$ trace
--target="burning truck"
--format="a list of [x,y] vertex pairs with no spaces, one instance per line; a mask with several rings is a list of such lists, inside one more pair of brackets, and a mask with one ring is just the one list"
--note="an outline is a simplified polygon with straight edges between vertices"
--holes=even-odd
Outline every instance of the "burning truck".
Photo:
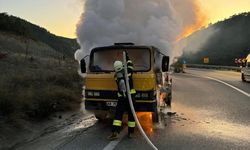
[[[169,67],[169,56],[164,55],[159,49],[153,46],[139,46],[132,43],[117,43],[110,46],[101,47],[97,47],[91,50],[89,57],[89,63],[87,64],[85,59],[82,59],[80,64],[81,72],[86,73],[85,80],[85,109],[94,112],[97,117],[101,118],[111,116],[114,111],[117,104],[117,87],[115,82],[114,75],[113,63],[117,60],[123,61],[122,55],[123,51],[127,52],[134,65],[134,71],[133,78],[134,86],[137,92],[135,97],[136,101],[136,108],[135,108],[137,112],[151,112],[153,122],[158,122],[158,115],[160,110],[160,106],[163,102],[165,100],[168,105],[171,104],[171,95],[172,91],[171,84],[171,80],[168,73]],[[161,94],[164,93],[164,96]]]

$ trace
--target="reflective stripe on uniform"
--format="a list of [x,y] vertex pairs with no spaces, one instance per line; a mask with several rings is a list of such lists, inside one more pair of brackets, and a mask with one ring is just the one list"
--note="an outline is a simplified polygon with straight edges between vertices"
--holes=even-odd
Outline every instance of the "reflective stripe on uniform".
[[135,89],[131,89],[130,92],[131,94],[135,94],[136,92],[136,90]]
[[118,91],[117,95],[118,97],[122,97],[122,96]]
[[133,74],[129,73],[128,76],[131,76]]
[[128,127],[135,127],[136,123],[134,122],[132,122],[128,121]]
[[130,69],[134,69],[133,66],[126,66]]
[[122,125],[122,121],[120,120],[114,120],[113,122],[113,126],[121,126]]
[[132,61],[130,60],[128,60],[127,63],[132,63]]

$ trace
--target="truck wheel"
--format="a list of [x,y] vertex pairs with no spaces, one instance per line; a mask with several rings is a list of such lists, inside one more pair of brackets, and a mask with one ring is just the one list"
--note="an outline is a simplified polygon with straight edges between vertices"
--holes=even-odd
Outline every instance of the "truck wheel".
[[241,77],[242,81],[245,82],[246,82],[246,80],[243,73],[242,72]]
[[166,98],[166,102],[167,106],[171,107],[172,99],[172,80],[170,85],[169,83],[170,92],[169,90],[168,95]]
[[179,68],[175,68],[175,73],[180,73],[180,69]]
[[159,121],[159,113],[157,112],[153,112],[152,115],[152,119],[153,123],[158,123]]
[[168,107],[169,105],[171,108],[171,104],[172,98],[168,96],[167,99],[166,103]]
[[159,109],[157,108],[157,104],[154,109],[154,112],[152,112],[152,122],[154,123],[158,123],[159,121]]

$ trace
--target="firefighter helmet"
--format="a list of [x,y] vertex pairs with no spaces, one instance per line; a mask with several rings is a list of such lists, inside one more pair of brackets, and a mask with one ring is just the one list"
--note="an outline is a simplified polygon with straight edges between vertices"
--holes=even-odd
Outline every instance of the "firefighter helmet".
[[115,72],[118,72],[122,70],[123,68],[123,63],[120,61],[116,61],[115,60],[114,65]]

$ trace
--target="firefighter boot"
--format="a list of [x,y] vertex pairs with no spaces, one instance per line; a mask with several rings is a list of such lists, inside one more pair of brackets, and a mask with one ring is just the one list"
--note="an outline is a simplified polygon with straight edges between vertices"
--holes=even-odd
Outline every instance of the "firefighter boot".
[[108,140],[112,141],[118,139],[118,133],[117,132],[113,132],[109,137],[108,135]]

